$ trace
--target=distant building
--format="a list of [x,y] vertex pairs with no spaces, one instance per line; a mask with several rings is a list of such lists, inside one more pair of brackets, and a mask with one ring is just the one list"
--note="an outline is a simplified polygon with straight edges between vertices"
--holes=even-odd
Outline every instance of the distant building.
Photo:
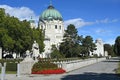
[[104,53],[104,45],[102,40],[101,39],[97,39],[95,43],[96,45],[96,50],[95,50],[92,52],[90,52],[90,56],[92,56],[96,54],[99,56],[105,56]]

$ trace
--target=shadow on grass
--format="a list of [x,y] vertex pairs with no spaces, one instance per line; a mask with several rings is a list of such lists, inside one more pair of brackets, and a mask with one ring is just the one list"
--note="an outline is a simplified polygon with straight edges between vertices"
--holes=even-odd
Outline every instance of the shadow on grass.
[[100,73],[98,73],[86,72],[83,74],[76,74],[65,76],[62,78],[60,79],[63,80],[120,80],[120,76],[119,78],[116,74],[102,73],[98,74]]

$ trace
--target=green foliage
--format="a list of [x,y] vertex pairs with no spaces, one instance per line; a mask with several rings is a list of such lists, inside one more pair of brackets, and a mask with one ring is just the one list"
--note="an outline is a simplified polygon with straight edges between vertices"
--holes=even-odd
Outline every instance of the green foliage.
[[116,55],[120,56],[120,36],[118,36],[115,41],[114,50],[114,51],[116,54]]
[[108,52],[108,55],[115,56],[113,49],[113,46],[109,44],[104,44],[104,50]]
[[81,46],[78,44],[81,42],[81,38],[79,35],[78,37],[77,30],[74,25],[70,24],[67,28],[66,32],[64,36],[65,37],[63,41],[60,46],[60,48],[59,48],[61,53],[67,58],[74,57],[78,57],[79,56],[81,51],[80,48]]
[[32,71],[36,72],[37,71],[45,70],[56,69],[58,68],[56,64],[52,63],[49,61],[40,61],[42,60],[39,61],[33,65],[32,70]]
[[14,48],[14,42],[15,42],[11,37],[6,34],[2,37],[2,41],[3,47],[7,49],[8,51],[8,49],[11,50]]
[[59,59],[57,58],[63,58],[64,57],[59,51],[54,44],[53,46],[52,44],[52,48],[51,57],[52,59],[55,58]]
[[5,62],[8,63],[21,63],[19,62],[23,61],[23,59],[0,59],[0,63],[3,65]]
[[92,53],[95,49],[96,51],[96,46],[94,42],[93,44],[93,38],[90,36],[86,36],[82,41],[82,45],[83,49],[82,47],[83,51],[82,49],[82,54],[86,55],[84,56],[89,56],[89,52],[91,51]]
[[86,57],[89,56],[89,52],[91,51],[92,53],[95,49],[96,51],[96,46],[94,42],[93,43],[93,38],[90,36],[86,36],[84,39],[83,36],[80,36],[76,33],[78,32],[74,25],[70,24],[71,25],[68,25],[66,32],[64,36],[65,38],[64,37],[62,44],[61,42],[60,48],[59,48],[61,53],[63,53],[63,55],[67,58],[73,57],[77,57],[81,56],[82,58],[82,56]]
[[40,52],[43,52],[44,50],[44,42],[43,44],[44,37],[41,30],[39,29],[32,29],[30,28],[30,24],[29,22],[25,20],[21,21],[19,19],[12,16],[9,16],[9,14],[5,14],[5,10],[0,8],[0,45],[3,49],[4,50],[9,50],[11,52],[15,51],[17,53],[23,53],[27,50],[31,50],[33,42],[35,41],[33,40],[36,40],[40,47]]

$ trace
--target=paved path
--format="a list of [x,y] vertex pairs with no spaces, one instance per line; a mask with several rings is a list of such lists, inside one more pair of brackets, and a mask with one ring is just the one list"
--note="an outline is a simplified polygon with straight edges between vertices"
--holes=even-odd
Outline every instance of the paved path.
[[120,76],[119,78],[115,73],[115,71],[117,67],[118,63],[120,59],[120,58],[112,58],[112,59],[105,61],[94,64],[80,69],[72,71],[72,72],[67,73],[60,75],[22,75],[21,77],[17,77],[14,75],[6,75],[6,80],[120,80]]

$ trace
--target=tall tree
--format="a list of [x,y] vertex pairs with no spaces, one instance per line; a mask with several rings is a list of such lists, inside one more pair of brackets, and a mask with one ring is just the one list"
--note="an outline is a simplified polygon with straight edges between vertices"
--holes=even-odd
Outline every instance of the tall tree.
[[113,46],[109,44],[104,44],[104,50],[108,52],[108,55],[115,56],[113,49]]
[[84,56],[89,56],[90,50],[92,53],[95,49],[96,51],[96,46],[94,42],[93,43],[93,38],[90,36],[86,36],[82,41],[82,54],[86,55]]
[[81,39],[80,36],[76,33],[78,32],[74,25],[70,24],[71,25],[68,25],[66,32],[64,36],[64,39],[62,44],[61,42],[60,48],[60,52],[64,54],[66,58],[67,57],[78,57],[76,56],[80,55],[80,50],[81,52],[80,48],[80,44],[79,46],[80,40]]
[[114,51],[116,54],[116,55],[120,56],[120,36],[118,36],[115,41],[114,50]]

